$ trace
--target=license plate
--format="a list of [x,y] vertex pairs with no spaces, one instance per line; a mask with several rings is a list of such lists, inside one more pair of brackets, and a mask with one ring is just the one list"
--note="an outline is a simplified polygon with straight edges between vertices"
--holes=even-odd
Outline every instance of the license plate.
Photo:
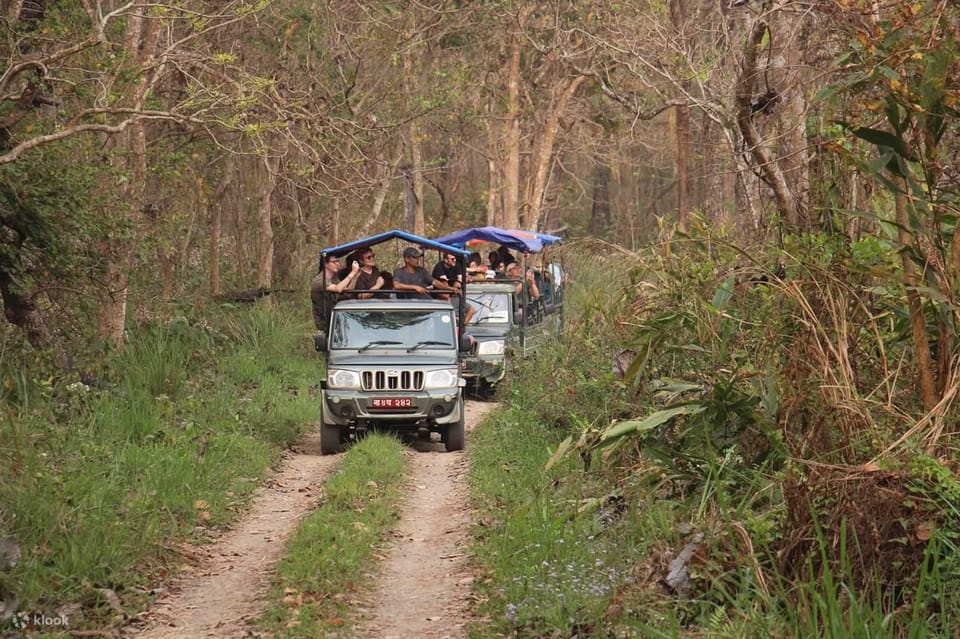
[[371,408],[408,408],[413,406],[413,400],[409,398],[373,398],[371,401]]

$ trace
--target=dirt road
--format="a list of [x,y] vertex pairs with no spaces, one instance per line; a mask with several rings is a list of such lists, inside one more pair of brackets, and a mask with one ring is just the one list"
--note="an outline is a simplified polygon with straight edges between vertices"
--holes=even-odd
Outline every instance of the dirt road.
[[[381,565],[378,586],[358,626],[355,636],[376,639],[450,639],[466,637],[467,603],[471,580],[463,550],[466,544],[470,524],[466,481],[467,459],[463,453],[445,453],[440,443],[418,444],[410,459],[412,472],[400,523],[386,559]],[[467,401],[467,427],[469,431],[494,405]]]
[[148,628],[134,636],[144,639],[199,639],[205,637],[225,638],[244,635],[245,619],[256,616],[264,607],[263,598],[267,592],[274,567],[282,556],[288,539],[302,518],[316,506],[323,482],[339,462],[339,456],[321,456],[318,436],[308,436],[294,451],[287,453],[279,468],[256,493],[250,510],[232,530],[214,544],[200,549],[204,556],[196,567],[188,568],[144,616]]
[[[468,532],[469,516],[466,503],[466,454],[444,452],[440,442],[417,442],[408,454],[411,468],[407,496],[392,545],[380,567],[377,585],[370,593],[354,636],[387,639],[415,638],[426,639],[465,637],[466,597],[471,585],[462,550]],[[303,517],[315,507],[324,481],[342,456],[320,456],[318,439],[312,436],[284,459],[280,468],[256,494],[250,511],[232,530],[212,546],[203,548],[204,557],[197,566],[186,571],[141,619],[139,639],[199,639],[205,637],[229,638],[247,635],[247,620],[254,618],[266,607],[265,599],[274,567],[283,555],[286,541]],[[468,432],[493,407],[492,403],[466,402]]]

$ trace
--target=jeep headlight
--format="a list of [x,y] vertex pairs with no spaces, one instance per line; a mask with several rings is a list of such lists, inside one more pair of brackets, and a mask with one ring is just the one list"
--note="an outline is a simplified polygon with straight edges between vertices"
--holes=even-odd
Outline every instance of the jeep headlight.
[[430,371],[426,373],[424,385],[425,389],[450,388],[458,385],[458,377],[456,369],[443,369]]
[[505,340],[490,340],[488,341],[482,341],[478,343],[477,350],[477,355],[503,355],[505,348]]
[[327,375],[328,383],[328,387],[332,389],[353,389],[357,390],[361,388],[361,381],[359,373],[355,371],[340,369],[330,369]]

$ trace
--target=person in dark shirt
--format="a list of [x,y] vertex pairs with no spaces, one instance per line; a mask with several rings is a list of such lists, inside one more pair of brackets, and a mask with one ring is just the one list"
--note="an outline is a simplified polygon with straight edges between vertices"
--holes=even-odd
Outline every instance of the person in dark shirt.
[[460,270],[457,265],[457,255],[445,253],[434,267],[432,274],[434,280],[440,280],[452,288],[459,290],[463,284],[460,281]]
[[[449,299],[456,310],[459,308],[459,296],[463,290],[463,284],[461,277],[460,268],[458,264],[458,258],[455,254],[443,253],[440,260],[434,268],[433,273],[434,280],[438,280],[443,282],[451,288],[451,293],[441,296],[442,299]],[[475,312],[474,306],[468,301],[465,311],[465,320],[468,324]]]
[[373,296],[382,299],[397,299],[397,294],[392,290],[395,288],[392,275],[386,271],[381,271],[380,276],[384,282],[378,293]]
[[394,287],[399,291],[404,291],[397,296],[408,299],[413,298],[431,299],[428,289],[433,288],[446,291],[450,288],[444,281],[435,279],[425,268],[421,267],[419,261],[423,253],[413,246],[404,249],[403,254],[404,265],[395,270],[393,277],[394,281]]
[[[381,273],[376,265],[376,260],[375,255],[372,249],[367,248],[361,250],[358,254],[358,258],[360,266],[360,270],[355,288],[359,291],[375,291],[384,287],[385,283]],[[363,299],[372,297],[376,294],[367,292],[369,293],[357,293],[356,297]]]
[[[446,299],[453,297],[451,302],[454,308],[458,308],[459,300],[457,296],[460,289],[456,286],[451,286],[446,280],[437,278],[430,274],[426,269],[419,265],[419,261],[423,254],[416,247],[407,247],[403,252],[404,266],[394,271],[394,288],[400,291],[413,291],[409,293],[398,293],[398,297],[430,299],[429,289],[445,291]],[[472,306],[467,304],[465,311],[466,323],[470,320],[474,311]],[[456,256],[452,256],[454,268]],[[454,274],[454,281],[459,284]]]

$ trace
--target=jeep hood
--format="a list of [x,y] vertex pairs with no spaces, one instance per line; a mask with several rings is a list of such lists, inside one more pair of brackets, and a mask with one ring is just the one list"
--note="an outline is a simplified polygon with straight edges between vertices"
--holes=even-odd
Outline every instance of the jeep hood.
[[361,353],[339,352],[331,352],[328,362],[329,367],[345,367],[358,368],[367,367],[380,368],[387,367],[408,368],[449,367],[455,366],[457,362],[456,352],[451,350],[440,353],[432,353],[421,350],[410,353],[403,351],[395,351],[388,354],[374,354],[370,352]]

